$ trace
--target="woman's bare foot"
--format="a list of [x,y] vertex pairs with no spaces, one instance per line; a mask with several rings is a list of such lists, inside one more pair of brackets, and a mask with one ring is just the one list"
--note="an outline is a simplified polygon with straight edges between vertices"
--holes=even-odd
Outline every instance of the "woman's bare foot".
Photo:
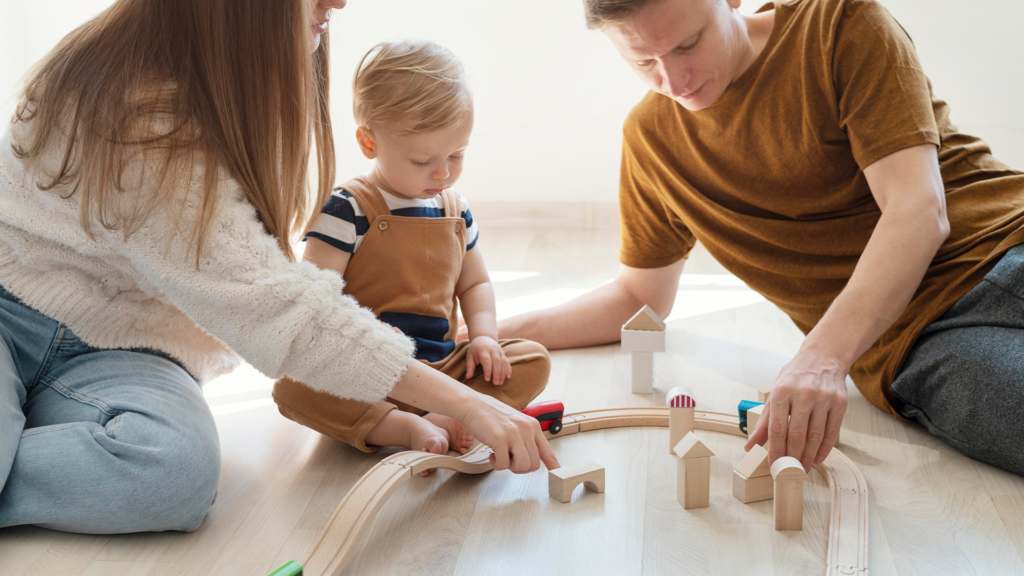
[[466,454],[473,443],[474,439],[456,420],[450,417],[434,413],[428,413],[422,418],[447,432],[450,440],[449,445],[450,449],[458,452],[461,454]]
[[[366,444],[381,446],[399,446],[415,450],[428,452],[442,455],[448,453],[450,436],[448,431],[417,415],[397,410],[391,410],[381,421],[366,437]],[[421,473],[421,476],[426,476],[435,469],[431,469]]]

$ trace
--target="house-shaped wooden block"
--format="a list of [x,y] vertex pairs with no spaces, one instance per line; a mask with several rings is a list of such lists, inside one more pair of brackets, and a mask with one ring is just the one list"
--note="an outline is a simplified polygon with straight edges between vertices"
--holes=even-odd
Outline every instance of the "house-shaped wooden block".
[[693,432],[689,432],[675,447],[674,451],[679,458],[677,469],[677,501],[686,509],[709,507],[710,479],[710,457],[715,454],[701,442]]
[[653,352],[665,352],[665,323],[650,307],[646,305],[622,327],[621,334],[622,351],[631,352],[632,368],[631,372],[632,392],[638,394],[649,394],[653,392]]
[[621,332],[622,351],[635,352],[665,352],[665,334],[666,324],[650,307],[645,305],[642,309],[623,325]]
[[733,478],[733,495],[742,502],[749,503],[772,499],[774,495],[774,480],[771,475],[768,463],[768,452],[764,447],[755,444],[742,460],[734,471]]

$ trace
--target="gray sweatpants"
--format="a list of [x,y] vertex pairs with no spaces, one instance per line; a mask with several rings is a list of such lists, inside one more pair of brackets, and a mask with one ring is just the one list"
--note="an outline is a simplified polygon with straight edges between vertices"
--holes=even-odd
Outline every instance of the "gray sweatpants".
[[1024,476],[1024,446],[1020,443],[1024,433],[1024,244],[1007,252],[980,284],[923,331],[891,388],[901,415],[924,425],[930,432],[967,456]]

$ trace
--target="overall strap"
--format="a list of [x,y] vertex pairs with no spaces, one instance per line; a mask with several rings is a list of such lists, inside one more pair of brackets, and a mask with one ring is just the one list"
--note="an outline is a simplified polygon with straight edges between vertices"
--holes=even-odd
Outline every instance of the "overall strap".
[[445,217],[452,218],[461,218],[461,204],[458,193],[449,188],[445,188],[441,194],[444,207]]
[[363,176],[359,176],[339,186],[344,190],[353,196],[365,213],[368,222],[372,223],[379,215],[390,215],[391,213],[383,197],[380,193],[376,186]]

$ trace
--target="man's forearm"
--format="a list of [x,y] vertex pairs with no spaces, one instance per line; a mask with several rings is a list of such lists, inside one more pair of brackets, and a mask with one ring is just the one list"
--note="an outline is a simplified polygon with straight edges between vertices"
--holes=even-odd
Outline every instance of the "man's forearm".
[[522,338],[538,342],[550,349],[571,348],[609,343],[619,341],[621,327],[643,304],[626,290],[618,281],[597,288],[577,298],[559,306],[525,313],[499,323],[500,338]]
[[906,211],[899,213],[894,210],[883,214],[847,286],[835,300],[820,322],[808,335],[802,348],[838,360],[848,369],[903,313],[919,286],[929,266],[947,234],[946,230],[937,222],[921,218]]

